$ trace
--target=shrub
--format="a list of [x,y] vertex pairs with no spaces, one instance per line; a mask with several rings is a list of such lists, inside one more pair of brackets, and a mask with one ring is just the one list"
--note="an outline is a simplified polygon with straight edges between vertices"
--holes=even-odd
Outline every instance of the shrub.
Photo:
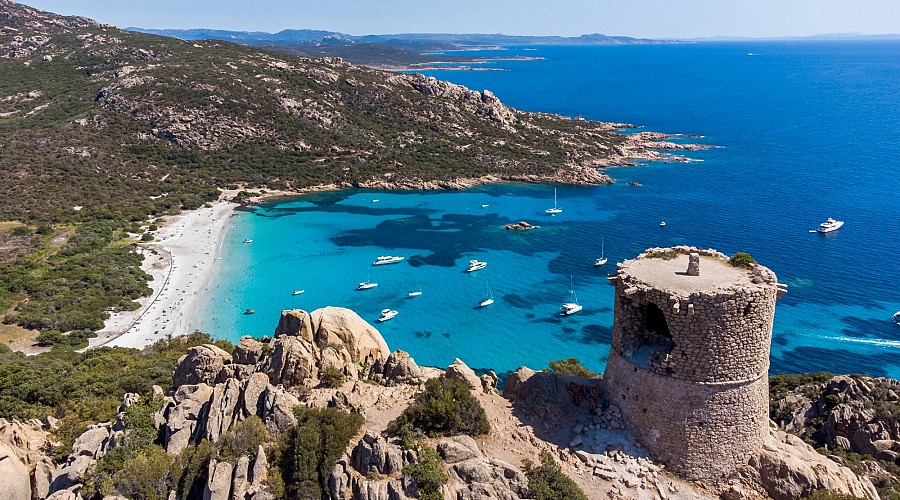
[[429,447],[424,447],[418,450],[418,458],[416,462],[405,467],[403,472],[414,479],[421,500],[441,500],[443,497],[441,492],[441,488],[449,479],[448,474],[444,471],[442,466],[443,462],[436,449]]
[[329,366],[320,370],[319,375],[320,382],[323,387],[330,388],[338,388],[345,382],[345,376],[337,367]]
[[251,459],[256,456],[259,446],[265,444],[270,440],[270,436],[262,420],[254,415],[236,424],[222,436],[218,443],[218,458],[235,465],[240,457],[245,456]]
[[592,371],[581,365],[578,359],[574,357],[563,360],[549,361],[549,368],[554,372],[575,376],[587,378],[596,378],[600,375]]
[[466,384],[460,381],[443,376],[426,382],[424,390],[416,395],[413,402],[393,421],[388,426],[387,431],[397,436],[404,426],[409,425],[431,437],[463,434],[480,435],[488,433],[490,428],[485,412]]
[[180,476],[174,485],[178,498],[201,498],[208,479],[208,470],[210,461],[215,455],[215,444],[205,439],[196,445],[188,445],[173,464],[173,468],[181,471]]
[[745,268],[750,266],[751,264],[755,264],[756,262],[748,253],[744,252],[736,252],[729,260],[729,262],[732,266]]
[[302,405],[294,408],[298,423],[285,434],[281,448],[280,469],[285,488],[286,497],[292,499],[319,499],[328,488],[328,480],[334,466],[347,447],[350,439],[357,433],[364,421],[362,416],[333,408],[309,408]]
[[539,458],[541,463],[539,467],[527,459],[523,461],[523,466],[528,482],[528,486],[535,500],[556,500],[560,499],[575,500],[587,500],[587,497],[574,481],[563,473],[560,467],[549,452],[545,450],[540,453]]
[[646,253],[646,258],[652,258],[657,259],[670,260],[674,259],[678,256],[678,252],[674,250],[655,250]]

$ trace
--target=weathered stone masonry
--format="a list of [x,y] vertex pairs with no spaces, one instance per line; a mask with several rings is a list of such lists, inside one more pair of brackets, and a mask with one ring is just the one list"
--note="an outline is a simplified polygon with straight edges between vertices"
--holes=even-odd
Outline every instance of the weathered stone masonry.
[[726,476],[745,463],[751,454],[760,449],[768,429],[768,381],[769,353],[776,298],[784,291],[772,271],[760,265],[739,269],[728,264],[726,256],[713,250],[700,250],[689,246],[666,249],[651,249],[632,260],[620,263],[615,277],[611,277],[616,289],[613,343],[604,376],[606,394],[610,403],[620,407],[626,423],[652,455],[682,477],[693,480],[715,480]]

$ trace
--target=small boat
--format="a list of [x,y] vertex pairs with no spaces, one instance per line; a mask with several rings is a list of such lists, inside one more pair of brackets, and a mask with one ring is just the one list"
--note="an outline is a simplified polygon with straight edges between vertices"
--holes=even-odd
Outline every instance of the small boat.
[[245,238],[244,243],[251,243],[254,241],[251,239],[246,239]]
[[469,261],[469,265],[466,270],[466,272],[472,272],[477,271],[483,269],[487,266],[487,262],[479,261],[474,259]]
[[373,203],[377,203],[381,200],[377,199],[374,199],[370,202]]
[[554,192],[554,206],[545,210],[545,213],[552,215],[558,214],[563,212],[563,210],[557,206],[557,191],[555,187]]
[[829,217],[826,221],[820,224],[816,232],[822,233],[826,233],[838,230],[844,225],[844,221],[839,221]]
[[405,257],[399,256],[378,256],[376,260],[373,263],[373,265],[381,265],[392,264],[400,262],[406,259]]
[[580,312],[584,307],[578,303],[577,299],[572,282],[572,278],[570,275],[570,289],[571,301],[563,303],[561,307],[561,315],[566,316],[574,314]]
[[389,309],[383,309],[380,316],[377,321],[380,322],[384,322],[389,320],[395,317],[399,314],[398,311]]
[[659,225],[660,227],[664,227],[666,226],[666,222],[665,221],[661,221]]
[[357,288],[356,289],[357,291],[370,289],[378,286],[378,283],[374,282],[371,282],[368,277],[367,280],[359,283]]
[[305,291],[306,290],[294,290],[292,294],[292,295],[296,296],[297,295],[303,294]]
[[893,318],[892,318],[895,324],[900,325],[900,311],[899,311],[895,313],[894,312]]
[[422,295],[422,291],[420,286],[417,280],[416,281],[416,290],[412,291],[407,294],[409,298],[416,297]]
[[594,264],[595,268],[597,266],[601,266],[607,263],[608,259],[608,258],[605,257],[605,238],[603,238],[601,244],[601,257],[597,259],[596,260]]
[[479,302],[479,307],[485,307],[494,303],[494,300],[488,283],[487,285],[487,298],[484,299]]
[[255,310],[251,309],[246,309],[243,314],[246,315],[250,315],[255,313]]
[[482,204],[481,206],[482,208],[486,208],[490,206],[489,204]]

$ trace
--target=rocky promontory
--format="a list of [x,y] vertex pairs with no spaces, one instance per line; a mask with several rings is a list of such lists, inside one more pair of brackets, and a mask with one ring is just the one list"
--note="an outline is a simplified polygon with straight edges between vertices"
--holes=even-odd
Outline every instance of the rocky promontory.
[[[132,407],[148,406],[156,443],[172,457],[192,456],[207,442],[219,448],[252,420],[260,422],[273,443],[298,425],[296,407],[329,408],[360,415],[364,424],[329,471],[327,492],[332,499],[411,499],[419,496],[417,482],[408,474],[422,459],[421,448],[409,448],[386,429],[422,390],[427,381],[442,376],[467,386],[485,412],[490,429],[487,434],[426,439],[439,455],[448,481],[441,488],[443,498],[533,498],[522,462],[547,451],[565,474],[573,479],[590,498],[692,499],[703,498],[794,498],[820,487],[868,498],[878,498],[871,483],[818,453],[796,437],[772,429],[770,443],[736,476],[723,483],[707,484],[684,481],[653,460],[627,427],[616,403],[604,399],[602,380],[520,368],[510,376],[501,395],[497,388],[498,377],[491,372],[479,375],[458,359],[444,370],[421,367],[404,351],[390,351],[379,332],[350,310],[330,307],[310,312],[295,310],[283,312],[271,339],[244,337],[229,352],[211,343],[192,347],[179,359],[169,387],[154,387],[150,394],[126,394],[115,421],[93,425],[76,440],[66,461],[57,464],[47,455],[56,421],[0,422],[0,466],[11,498],[79,499],[105,457],[134,439]],[[215,453],[198,473],[203,482],[197,494],[209,498],[257,500],[275,498],[273,475],[276,458],[270,444],[262,443],[237,458]],[[595,404],[573,404],[570,388],[582,386]]]

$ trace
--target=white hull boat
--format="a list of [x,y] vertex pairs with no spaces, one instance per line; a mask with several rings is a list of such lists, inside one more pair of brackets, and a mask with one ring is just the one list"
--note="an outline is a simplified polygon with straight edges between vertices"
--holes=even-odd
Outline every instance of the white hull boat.
[[479,302],[479,307],[485,307],[490,305],[494,303],[494,300],[488,283],[487,288],[487,298],[484,299]]
[[557,206],[557,191],[558,190],[554,189],[554,206],[545,210],[545,213],[552,215],[558,214],[563,212],[563,210]]
[[466,270],[466,272],[472,272],[477,271],[483,269],[487,266],[487,263],[473,259],[469,261],[469,265]]
[[844,225],[844,221],[839,221],[829,217],[826,221],[819,225],[816,231],[820,233],[826,233],[835,231],[839,229]]
[[572,278],[570,275],[570,291],[571,301],[563,303],[561,307],[561,315],[566,316],[578,313],[583,309],[582,305],[578,304],[577,297],[576,292],[575,294]]
[[609,261],[608,260],[605,256],[605,239],[603,239],[601,245],[601,257],[597,259],[596,260],[594,264],[595,268],[597,266],[601,266],[607,263]]
[[383,309],[380,316],[377,321],[380,322],[384,322],[389,320],[395,317],[399,314],[398,311],[389,309]]
[[296,296],[304,293],[306,291],[304,290],[296,290],[294,291],[293,291],[292,295]]
[[399,256],[378,256],[376,260],[373,263],[373,265],[383,265],[399,263],[405,259],[405,257]]

